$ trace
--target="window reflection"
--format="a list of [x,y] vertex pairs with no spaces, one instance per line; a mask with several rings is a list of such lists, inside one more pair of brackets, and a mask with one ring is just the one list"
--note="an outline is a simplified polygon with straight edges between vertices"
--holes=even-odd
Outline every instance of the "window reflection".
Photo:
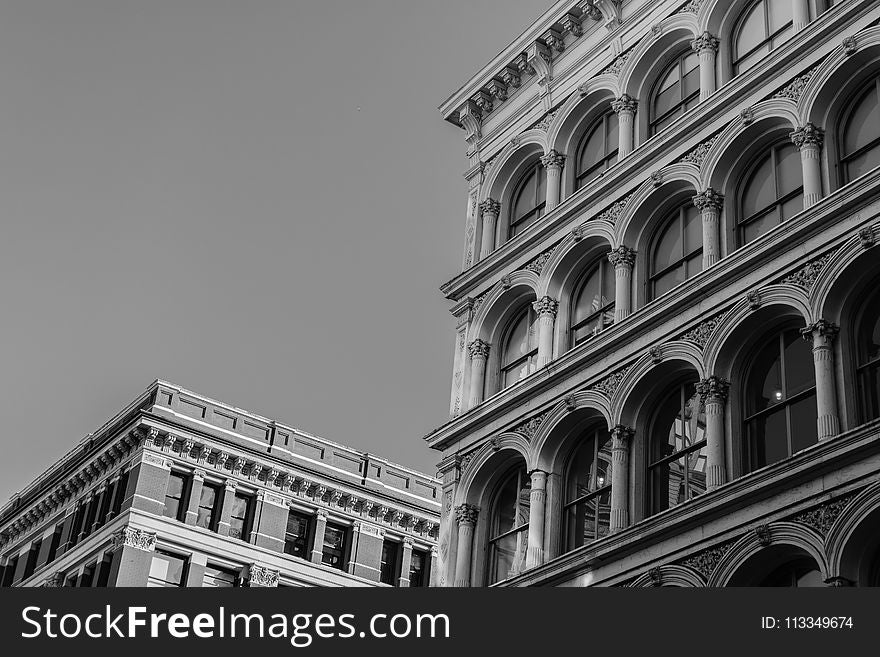
[[503,344],[501,368],[501,388],[509,387],[535,370],[537,357],[537,328],[534,310],[529,305],[514,318],[508,329]]
[[803,210],[803,197],[802,170],[800,154],[796,147],[791,142],[783,142],[772,148],[754,163],[745,177],[745,184],[740,188],[739,199],[738,235],[740,246],[750,242]]
[[652,96],[650,126],[650,131],[652,135],[660,131],[698,103],[700,88],[698,55],[690,50],[678,56],[661,75]]
[[790,0],[756,0],[742,14],[733,32],[733,71],[735,76],[751,68],[767,54],[789,39],[793,34],[793,23],[792,4]]
[[585,133],[577,149],[576,170],[576,189],[579,189],[596,178],[617,162],[619,141],[618,132],[618,118],[615,112],[609,111],[593,123]]
[[509,237],[511,238],[518,234],[543,215],[546,202],[546,173],[544,167],[538,162],[530,167],[519,181],[514,191],[510,214],[510,224]]
[[661,230],[655,239],[651,264],[651,274],[649,282],[650,295],[652,299],[665,293],[702,270],[702,227],[700,213],[691,203],[674,211],[664,220]]
[[868,84],[850,104],[851,109],[844,119],[841,140],[841,159],[845,184],[880,165],[880,92],[880,78],[876,78]]
[[530,481],[523,465],[510,473],[501,484],[495,497],[490,520],[490,536],[489,547],[490,555],[489,584],[494,583],[508,578],[524,570],[527,547],[530,493]]
[[611,266],[605,257],[589,268],[575,289],[572,306],[571,328],[572,346],[579,344],[597,335],[601,330],[614,322],[615,279]]
[[567,550],[571,550],[596,540],[608,534],[610,523],[611,462],[611,438],[608,430],[597,426],[584,432],[569,465],[567,481],[565,512],[567,532]]

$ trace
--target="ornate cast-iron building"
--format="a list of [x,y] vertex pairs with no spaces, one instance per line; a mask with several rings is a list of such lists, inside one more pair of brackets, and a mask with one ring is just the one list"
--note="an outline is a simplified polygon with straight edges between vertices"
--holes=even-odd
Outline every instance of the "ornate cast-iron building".
[[559,1],[440,107],[444,117],[466,133],[468,198],[462,271],[442,287],[457,321],[450,421],[425,437],[442,454],[443,495],[437,583],[445,586],[880,585],[880,245],[880,2],[858,0],[623,0]]
[[217,586],[427,586],[437,571],[435,546],[439,529],[439,480],[211,399],[158,380],[119,414],[83,441],[0,510],[0,548],[3,586]]

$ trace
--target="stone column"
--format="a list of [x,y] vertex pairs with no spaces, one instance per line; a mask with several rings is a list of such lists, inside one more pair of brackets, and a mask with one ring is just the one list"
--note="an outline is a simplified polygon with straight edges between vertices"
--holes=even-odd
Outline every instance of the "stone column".
[[535,470],[530,473],[531,480],[529,518],[528,543],[525,568],[529,569],[534,568],[542,564],[544,560],[544,535],[546,491],[547,473],[540,470]]
[[800,151],[802,164],[804,209],[811,207],[820,201],[822,197],[822,190],[820,158],[824,135],[824,131],[811,123],[807,123],[806,125],[790,133],[791,140]]
[[327,523],[328,513],[326,509],[317,509],[316,514],[316,519],[313,543],[310,560],[314,563],[322,563],[324,537]]
[[237,482],[233,480],[226,480],[222,503],[221,512],[217,527],[217,534],[224,536],[228,536],[230,527],[230,521],[233,502],[237,486]]
[[723,206],[724,197],[712,188],[708,188],[692,198],[695,207],[700,211],[702,220],[702,237],[703,245],[702,266],[704,270],[715,264],[720,258],[720,216]]
[[609,260],[615,269],[615,322],[619,322],[631,314],[632,308],[632,272],[635,261],[636,251],[625,246],[620,246],[610,252],[608,256]]
[[618,424],[612,431],[612,473],[611,492],[610,533],[616,532],[626,528],[629,524],[629,453],[631,440],[634,434],[633,429]]
[[197,521],[200,499],[206,473],[201,469],[196,469],[193,473],[190,485],[190,492],[186,514],[184,520],[185,524],[195,526]]
[[729,382],[719,377],[712,376],[698,383],[698,390],[705,409],[706,428],[705,432],[707,457],[706,480],[706,490],[711,491],[726,483],[725,446],[725,408],[729,390]]
[[808,25],[810,21],[809,4],[808,0],[792,0],[793,30],[797,32],[803,29]]
[[486,365],[491,345],[477,338],[468,346],[471,362],[470,391],[468,408],[474,408],[482,402],[484,393],[486,369]]
[[458,541],[454,585],[456,587],[471,587],[471,568],[474,528],[476,524],[479,511],[478,507],[468,504],[463,504],[455,508],[455,517],[458,527]]
[[553,354],[553,339],[554,325],[558,310],[558,302],[547,295],[541,299],[533,303],[533,307],[536,313],[538,320],[538,344],[537,367],[540,368],[546,365],[552,360]]
[[812,342],[815,372],[817,405],[817,421],[818,437],[820,441],[829,439],[839,434],[840,426],[838,414],[834,366],[833,342],[840,329],[837,326],[825,320],[821,319],[802,330],[802,334],[806,340]]
[[256,588],[274,588],[278,587],[280,576],[280,571],[263,566],[256,563],[251,563],[247,565],[243,580],[247,587]]
[[131,527],[124,527],[113,534],[110,550],[113,554],[108,586],[113,587],[146,587],[152,562],[152,558],[156,543],[156,534]]
[[495,247],[496,225],[500,210],[500,203],[492,199],[487,199],[479,205],[480,212],[482,219],[482,234],[480,248],[479,259],[482,260],[494,251]]
[[716,91],[716,57],[719,44],[719,40],[708,32],[702,32],[704,33],[691,42],[692,50],[698,54],[700,74],[700,101],[706,100]]
[[438,551],[438,547],[432,547],[430,551],[430,560],[429,583],[429,587],[440,587],[440,564]]
[[618,114],[619,128],[619,141],[618,158],[622,159],[632,152],[634,144],[634,119],[638,104],[637,100],[624,93],[622,96],[612,102],[612,109]]
[[410,537],[404,537],[402,544],[401,564],[398,582],[398,587],[409,587],[410,585],[409,577],[412,561],[413,539]]
[[552,150],[540,159],[546,170],[546,201],[545,210],[548,212],[558,205],[561,199],[561,174],[566,157],[555,150]]
[[207,555],[199,552],[193,552],[190,556],[186,570],[185,587],[190,588],[199,588],[203,587],[204,581],[204,577],[207,567]]

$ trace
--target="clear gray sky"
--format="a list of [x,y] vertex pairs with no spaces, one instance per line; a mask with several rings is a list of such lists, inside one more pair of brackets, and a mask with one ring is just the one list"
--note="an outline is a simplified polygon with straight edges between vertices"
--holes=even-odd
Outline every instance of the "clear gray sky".
[[442,121],[436,107],[550,5],[547,0],[4,0],[0,5],[0,417],[3,457],[0,461],[0,500],[5,501],[158,377],[342,443],[433,473],[439,455],[425,448],[421,436],[447,419],[454,324],[438,286],[459,271],[466,193],[463,132]]

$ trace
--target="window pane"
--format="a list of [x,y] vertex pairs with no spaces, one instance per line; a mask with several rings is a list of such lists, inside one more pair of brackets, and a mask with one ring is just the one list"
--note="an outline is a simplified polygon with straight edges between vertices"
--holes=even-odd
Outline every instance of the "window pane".
[[654,116],[658,118],[663,116],[675,108],[681,99],[680,89],[677,83],[674,87],[659,93],[655,96],[654,111]]
[[518,541],[518,534],[512,534],[497,540],[492,544],[492,551],[493,555],[492,564],[491,583],[501,581],[507,578],[512,570],[517,549]]
[[859,99],[855,109],[851,114],[845,129],[844,140],[844,156],[849,155],[880,138],[880,111],[878,111],[878,98],[876,88],[876,83],[872,83],[869,91]]
[[761,47],[740,61],[736,68],[736,73],[739,74],[751,68],[761,60],[769,51],[769,44]]
[[341,527],[335,526],[328,524],[325,529],[322,556],[322,563],[338,569],[343,569],[343,554],[345,535],[345,529]]
[[777,199],[770,155],[768,153],[752,173],[745,187],[742,199],[742,208],[743,218],[749,217],[768,207]]
[[818,441],[817,418],[817,410],[815,393],[792,404],[790,409],[791,423],[791,432],[792,454],[813,445]]
[[780,197],[784,196],[793,191],[802,187],[802,173],[801,156],[794,144],[789,144],[777,149],[777,179],[779,184],[778,195]]
[[784,337],[785,379],[785,393],[789,397],[815,386],[815,371],[811,346],[802,337],[798,331],[793,330],[785,333]]
[[684,281],[684,271],[682,268],[678,268],[654,280],[654,298],[658,297],[672,289],[679,284]]
[[173,587],[182,586],[186,561],[182,558],[167,554],[159,553],[155,553],[152,559],[147,587]]
[[397,561],[398,549],[398,543],[387,540],[383,541],[380,565],[380,582],[390,585],[396,585],[395,578],[395,573]]
[[747,53],[757,46],[768,36],[766,31],[763,2],[759,2],[750,10],[739,26],[735,43],[735,59],[740,59]]
[[618,149],[619,142],[618,125],[618,118],[617,114],[612,112],[606,116],[607,134],[606,150],[607,154],[615,153]]
[[782,204],[780,210],[782,221],[786,221],[803,211],[803,194],[798,194]]
[[604,125],[601,118],[591,129],[586,139],[583,144],[580,157],[578,173],[582,173],[590,169],[604,158],[605,154],[604,133],[603,135]]
[[878,145],[859,156],[850,160],[847,164],[847,180],[850,181],[855,179],[880,165],[880,143]]
[[516,321],[510,331],[503,358],[503,365],[506,366],[529,353],[531,350],[529,344],[529,334],[530,330],[529,321],[529,313],[525,311]]
[[789,0],[767,0],[767,6],[771,33],[776,32],[788,23],[792,22],[793,18],[792,11],[792,2]]
[[667,221],[666,225],[661,232],[654,253],[653,272],[658,272],[673,264],[683,257],[683,249],[680,218],[679,220],[679,210],[676,210]]
[[784,401],[784,392],[782,382],[781,357],[778,336],[772,336],[755,359],[755,364],[749,384],[750,399],[751,403],[747,411],[748,416],[773,405]]
[[742,228],[743,232],[743,244],[748,243],[773,229],[779,222],[778,215],[778,211],[774,210],[759,217],[751,221]]
[[212,485],[204,484],[200,496],[200,500],[197,520],[196,522],[197,526],[209,529],[213,529],[212,525],[215,513],[215,510],[218,499],[218,489]]
[[513,220],[516,221],[522,218],[529,213],[535,208],[535,200],[537,193],[537,169],[533,169],[523,181],[517,192],[513,215]]
[[307,558],[310,518],[303,514],[293,511],[289,511],[285,538],[284,553],[303,558]]
[[696,208],[691,206],[685,210],[685,225],[684,229],[685,237],[684,253],[689,253],[697,249],[702,247],[702,222],[700,212]]
[[421,587],[425,586],[425,576],[427,569],[427,555],[423,552],[414,549],[411,556],[411,563],[409,577],[410,587]]
[[784,407],[755,419],[752,423],[751,434],[753,454],[753,460],[752,469],[756,469],[781,460],[788,457],[786,411]]
[[221,588],[234,587],[237,573],[230,570],[218,567],[209,566],[205,570],[202,587],[216,587]]
[[685,69],[685,73],[682,82],[682,97],[686,98],[694,94],[698,94],[700,90],[700,84],[699,69],[697,55],[695,54],[686,59],[684,63]]

